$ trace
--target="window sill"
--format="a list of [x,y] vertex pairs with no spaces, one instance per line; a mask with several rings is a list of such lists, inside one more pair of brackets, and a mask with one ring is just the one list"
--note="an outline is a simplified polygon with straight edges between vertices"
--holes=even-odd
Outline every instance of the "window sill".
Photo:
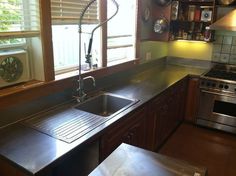
[[[93,69],[86,71],[82,71],[82,75],[84,76],[88,76],[89,75],[93,76],[97,78],[105,76],[109,76],[107,75],[112,74],[126,69],[134,66],[138,64],[139,62],[139,60],[138,59],[134,60],[133,59],[125,62],[119,62],[121,61],[114,63],[108,64],[108,67],[99,68],[95,69]],[[79,72],[77,69],[76,71],[72,71],[65,73],[59,74],[55,76],[55,80],[60,80],[70,78],[77,76],[78,76]]]
[[13,94],[24,91],[25,90],[26,90],[36,87],[40,86],[44,84],[46,84],[42,81],[32,80],[24,83],[20,83],[13,86],[11,86],[0,88],[0,98]]
[[[73,81],[72,81],[77,75],[78,77],[78,71],[74,71],[69,73],[58,75],[56,76],[54,81],[46,82],[39,81],[35,80],[30,81],[26,83],[23,83],[13,86],[0,89],[0,109],[8,108],[14,106],[18,104],[26,103],[38,98],[52,94],[57,93],[64,91],[64,90],[72,87]],[[90,75],[95,77],[96,78],[100,78],[106,76],[125,70],[135,67],[139,62],[139,60],[133,60],[128,62],[116,65],[98,69],[82,73],[83,76],[88,76]]]

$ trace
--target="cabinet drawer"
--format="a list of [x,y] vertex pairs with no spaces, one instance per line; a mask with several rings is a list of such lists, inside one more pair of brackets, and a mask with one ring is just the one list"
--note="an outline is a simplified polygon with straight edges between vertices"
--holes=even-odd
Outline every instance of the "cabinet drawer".
[[100,144],[100,162],[104,159],[122,143],[125,143],[144,148],[146,143],[146,137],[145,139],[146,133],[146,108],[141,108],[143,109],[139,110],[133,114],[126,117],[110,127],[105,134],[101,137]]

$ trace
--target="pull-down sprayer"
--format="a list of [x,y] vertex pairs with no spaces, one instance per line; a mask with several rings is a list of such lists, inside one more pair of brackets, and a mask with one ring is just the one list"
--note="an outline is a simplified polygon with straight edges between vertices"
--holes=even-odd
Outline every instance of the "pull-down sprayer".
[[[78,81],[78,88],[76,88],[76,90],[77,96],[76,94],[77,101],[81,102],[85,100],[84,99],[86,95],[84,91],[84,82],[83,84],[84,79],[81,75],[81,44],[82,24],[83,18],[87,10],[96,0],[91,0],[86,6],[83,10],[80,16],[79,21],[79,25],[78,29],[79,35],[79,77],[77,81]],[[87,53],[85,57],[86,57],[86,62],[89,63],[89,68],[91,69],[92,66],[91,61],[91,57],[92,57],[91,53],[93,38],[94,33],[96,29],[97,29],[106,23],[110,20],[118,13],[119,7],[118,2],[117,4],[116,0],[111,0],[114,4],[116,6],[116,10],[114,14],[106,20],[100,23],[92,30]],[[93,77],[89,76],[89,78],[92,78],[94,86],[95,86],[95,80]]]

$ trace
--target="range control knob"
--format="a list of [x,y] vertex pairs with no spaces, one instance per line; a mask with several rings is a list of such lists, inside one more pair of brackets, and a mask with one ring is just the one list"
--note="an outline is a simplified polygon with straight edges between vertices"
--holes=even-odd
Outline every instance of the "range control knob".
[[207,87],[209,87],[211,85],[210,82],[207,82]]
[[211,87],[212,85],[212,87],[216,87],[216,83],[212,83]]
[[222,89],[224,87],[223,84],[220,84],[219,87],[220,88]]
[[230,87],[227,85],[225,85],[224,88],[227,89]]

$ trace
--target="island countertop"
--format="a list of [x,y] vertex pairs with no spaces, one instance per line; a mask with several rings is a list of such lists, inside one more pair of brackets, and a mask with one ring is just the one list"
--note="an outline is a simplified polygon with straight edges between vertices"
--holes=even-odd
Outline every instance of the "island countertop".
[[206,176],[207,172],[207,169],[203,167],[190,165],[190,164],[181,160],[174,159],[166,156],[145,150],[128,144],[123,143],[114,151],[97,167],[88,175],[91,176],[119,176],[123,175],[136,176],[145,176],[143,175],[154,176],[158,175],[167,176]]
[[[117,84],[106,89],[106,91],[130,98],[137,99],[139,100],[139,102],[98,126],[73,142],[71,143],[67,143],[28,127],[19,122],[1,129],[0,132],[0,157],[9,162],[15,167],[20,169],[27,174],[31,175],[35,175],[40,173],[49,167],[63,157],[64,157],[74,149],[91,140],[99,137],[105,132],[107,127],[116,122],[118,119],[123,118],[129,113],[138,108],[159,94],[172,85],[188,75],[200,75],[206,71],[206,69],[166,64],[161,66],[153,67],[131,76],[127,81],[127,79],[121,84]],[[73,108],[71,104],[61,107],[69,111]]]

